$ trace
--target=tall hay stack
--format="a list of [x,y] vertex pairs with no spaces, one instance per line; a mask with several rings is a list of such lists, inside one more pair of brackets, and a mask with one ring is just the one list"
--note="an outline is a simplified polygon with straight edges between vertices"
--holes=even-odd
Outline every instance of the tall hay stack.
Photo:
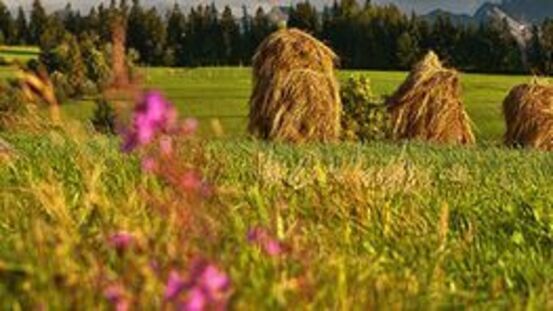
[[386,101],[391,119],[391,135],[394,140],[413,139],[448,144],[472,144],[476,141],[470,125],[470,120],[461,99],[461,89],[458,71],[444,68],[436,54],[430,51],[422,61],[415,66],[406,80],[393,96]]
[[312,141],[329,142],[339,138],[340,130],[341,103],[338,83],[335,76],[335,65],[337,57],[332,50],[313,37],[297,29],[282,29],[272,34],[261,43],[253,59],[253,91],[250,99],[249,128],[250,133],[262,139],[300,143]]
[[508,146],[517,147],[527,147],[547,151],[553,151],[553,85],[541,83],[534,81],[528,84],[523,84],[513,88],[503,103],[503,113],[505,118],[507,129],[505,136],[505,142]]

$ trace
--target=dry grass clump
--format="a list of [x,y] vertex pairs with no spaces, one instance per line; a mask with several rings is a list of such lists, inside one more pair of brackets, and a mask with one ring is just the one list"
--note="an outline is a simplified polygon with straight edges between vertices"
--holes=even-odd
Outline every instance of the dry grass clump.
[[340,127],[341,103],[338,83],[335,76],[334,69],[337,58],[333,51],[313,37],[297,29],[283,29],[272,34],[260,45],[253,59],[253,92],[250,99],[249,132],[262,139],[285,141],[299,143],[310,141],[318,141],[327,142],[339,139]]
[[507,145],[512,146],[528,147],[546,151],[553,151],[553,85],[545,83],[541,83],[536,80],[528,84],[523,84],[513,88],[503,103],[503,112],[507,126],[507,130],[504,138]]
[[461,101],[461,89],[458,71],[444,68],[436,54],[430,51],[422,61],[417,64],[400,88],[386,103],[390,113],[392,125],[391,135],[394,140],[409,139],[415,139],[439,143],[460,144],[473,144],[475,140],[470,124],[470,120]]

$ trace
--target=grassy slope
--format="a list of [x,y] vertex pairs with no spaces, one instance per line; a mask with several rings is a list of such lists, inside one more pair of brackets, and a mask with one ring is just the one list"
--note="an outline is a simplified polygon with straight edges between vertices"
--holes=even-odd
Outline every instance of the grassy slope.
[[[196,236],[187,246],[217,261],[231,276],[235,290],[232,306],[252,309],[303,306],[352,309],[401,307],[426,309],[430,306],[476,305],[484,308],[524,306],[538,309],[551,304],[553,292],[553,163],[550,154],[481,147],[475,148],[443,148],[420,145],[383,144],[289,147],[234,139],[209,142],[203,171],[220,190],[215,199],[216,212],[210,215],[218,230],[210,237]],[[0,306],[49,304],[54,309],[78,301],[81,308],[105,303],[98,275],[112,279],[122,278],[134,284],[132,290],[144,309],[159,307],[168,268],[183,259],[174,254],[174,228],[143,196],[144,190],[159,191],[159,185],[138,172],[138,162],[120,155],[113,141],[77,135],[49,134],[40,137],[6,136],[19,152],[18,160],[0,163],[0,298]],[[181,70],[150,69],[148,85],[164,89],[184,113],[204,119],[225,116],[223,123],[232,136],[243,132],[250,81],[247,69],[209,69]],[[499,105],[510,86],[527,78],[468,75],[463,77],[467,106],[483,138],[499,139],[502,129]],[[246,231],[255,224],[263,224],[280,235],[292,250],[284,259],[274,260],[261,255],[245,241]],[[151,241],[148,251],[121,258],[105,247],[106,234],[123,228]],[[404,77],[404,73],[370,72],[377,93],[389,94]],[[151,258],[159,261],[163,271],[160,276],[130,272],[143,271]],[[82,117],[84,112],[78,105],[66,105],[66,113]]]
[[[216,211],[200,205],[193,207],[208,215],[215,226],[207,238],[187,231],[186,235],[193,238],[185,246],[219,263],[232,277],[235,290],[233,305],[238,308],[256,309],[297,306],[319,308],[365,309],[397,307],[426,309],[431,306],[469,306],[510,308],[521,306],[540,308],[551,302],[553,286],[553,183],[553,159],[549,154],[503,150],[487,147],[477,149],[443,148],[415,145],[404,146],[384,144],[291,147],[241,141],[210,141],[205,150],[204,172],[220,190],[213,200]],[[5,304],[47,304],[56,309],[78,300],[81,309],[104,303],[98,278],[122,279],[131,284],[137,300],[146,309],[158,307],[168,269],[183,258],[171,251],[175,228],[142,194],[146,191],[157,193],[158,186],[138,172],[138,163],[119,154],[113,142],[72,135],[66,136],[52,133],[38,138],[7,136],[20,152],[20,159],[11,164],[0,166],[0,294]],[[279,233],[291,252],[283,259],[268,259],[246,243],[246,230],[260,223]],[[118,257],[106,247],[105,234],[121,228],[138,234],[152,243],[143,250],[126,257]],[[148,261],[157,260],[163,271],[159,277],[146,273]]]

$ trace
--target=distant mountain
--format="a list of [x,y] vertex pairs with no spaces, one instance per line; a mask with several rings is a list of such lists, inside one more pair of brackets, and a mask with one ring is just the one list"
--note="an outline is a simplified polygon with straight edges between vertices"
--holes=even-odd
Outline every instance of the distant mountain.
[[502,9],[509,14],[517,19],[533,23],[537,23],[542,21],[546,18],[553,18],[553,0],[505,0],[501,6]]
[[432,23],[436,21],[440,17],[444,18],[448,18],[453,24],[457,25],[461,24],[463,25],[472,23],[476,22],[473,16],[466,14],[456,14],[440,9],[436,9],[427,14],[422,16],[423,18]]
[[508,17],[524,25],[529,24],[540,23],[546,18],[553,18],[553,0],[505,0],[498,4],[489,2],[485,3],[471,16],[467,14],[456,14],[440,9],[435,10],[423,16],[426,20],[434,21],[440,16],[449,18],[454,24],[464,24],[473,23],[478,24],[487,21],[491,18],[501,18]]

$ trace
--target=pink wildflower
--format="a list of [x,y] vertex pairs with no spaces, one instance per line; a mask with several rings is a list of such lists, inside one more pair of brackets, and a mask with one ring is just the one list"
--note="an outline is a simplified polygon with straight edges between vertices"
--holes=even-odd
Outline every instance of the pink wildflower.
[[151,173],[156,171],[157,169],[157,163],[154,158],[149,157],[147,157],[143,159],[141,163],[142,170],[148,173]]
[[183,134],[186,135],[191,135],[195,133],[197,131],[199,124],[197,120],[193,118],[188,118],[184,120],[184,121],[181,129]]
[[169,137],[164,137],[164,138],[160,140],[160,147],[161,153],[165,156],[170,156],[173,152],[173,142],[171,138]]
[[230,288],[230,281],[227,275],[215,266],[204,262],[199,262],[191,268],[189,278],[186,280],[182,279],[180,275],[176,272],[171,272],[167,284],[165,295],[165,300],[174,300],[182,294],[186,294],[185,299],[181,301],[181,310],[190,311],[198,311],[207,309],[209,307],[213,307],[213,309],[222,309],[226,305],[227,295]]
[[202,289],[198,288],[193,288],[188,294],[187,298],[184,302],[181,310],[186,311],[201,311],[205,309],[208,302],[208,300],[205,294]]
[[171,300],[177,297],[185,287],[187,285],[186,284],[185,280],[181,277],[179,273],[175,271],[171,271],[168,278],[167,285],[166,283],[165,298],[167,300]]
[[182,176],[181,180],[180,185],[182,189],[188,192],[196,192],[202,189],[202,182],[201,177],[199,173],[195,171],[188,171]]
[[114,306],[116,311],[125,311],[129,310],[130,304],[126,296],[125,290],[122,285],[117,284],[115,285],[111,285],[107,287],[104,291],[104,295],[107,300]]
[[230,283],[229,279],[226,274],[221,271],[213,265],[206,265],[203,270],[198,281],[199,284],[212,296],[217,296],[218,293],[225,291],[228,287]]
[[131,245],[134,241],[134,236],[129,233],[125,232],[119,232],[114,234],[113,234],[109,237],[108,241],[109,245],[116,249],[117,250],[121,251],[125,250],[131,246]]
[[271,236],[267,230],[263,228],[259,227],[255,227],[249,231],[247,237],[249,242],[254,244],[261,248],[267,255],[273,257],[281,255],[284,251],[281,242]]
[[136,107],[134,113],[132,129],[128,130],[124,138],[123,151],[130,152],[139,146],[149,144],[159,132],[168,132],[174,125],[176,121],[177,115],[175,108],[158,92],[151,91],[145,94],[142,100]]

